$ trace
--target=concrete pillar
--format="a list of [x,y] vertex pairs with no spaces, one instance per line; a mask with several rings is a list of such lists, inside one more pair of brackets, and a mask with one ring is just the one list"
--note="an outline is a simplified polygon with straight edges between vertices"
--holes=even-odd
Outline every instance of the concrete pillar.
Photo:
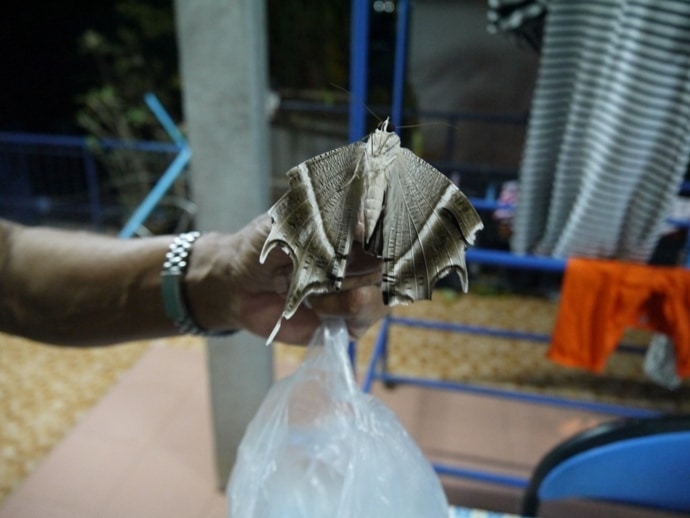
[[[268,207],[270,171],[268,125],[266,113],[267,76],[265,4],[262,0],[175,0],[178,39],[183,87],[183,97],[186,131],[192,148],[191,179],[193,198],[199,207],[198,228],[202,230],[236,231]],[[216,461],[219,487],[224,487],[235,459],[236,450],[248,422],[254,414],[272,381],[272,364],[271,349],[264,346],[264,341],[244,332],[231,337],[210,339],[208,343],[208,361],[210,378]]]

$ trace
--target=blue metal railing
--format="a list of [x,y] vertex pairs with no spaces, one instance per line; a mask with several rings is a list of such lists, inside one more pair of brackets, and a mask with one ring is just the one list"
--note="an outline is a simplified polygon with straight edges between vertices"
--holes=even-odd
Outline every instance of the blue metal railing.
[[[19,133],[0,133],[0,215],[20,215],[12,219],[26,218],[39,222],[52,219],[67,219],[88,222],[95,228],[103,228],[105,223],[118,224],[125,218],[129,218],[120,232],[121,237],[129,237],[135,234],[188,164],[192,153],[189,146],[161,105],[151,93],[144,99],[173,142],[125,141],[114,139],[95,139],[82,136],[67,136]],[[150,191],[131,216],[112,196],[108,197],[107,175],[97,155],[120,150],[131,150],[142,154],[155,156],[156,163],[152,173],[157,177],[156,171],[163,171],[159,178],[152,178]],[[526,117],[514,114],[498,114],[464,111],[447,112],[429,110],[416,112],[406,111],[403,115],[425,120],[439,120],[450,133],[457,122],[516,124],[524,124]],[[442,171],[456,171],[473,178],[485,175],[515,176],[518,171],[489,165],[456,162],[452,161],[454,150],[446,146],[444,161],[434,163]],[[344,116],[348,114],[348,105],[326,105],[321,103],[287,100],[281,103],[281,111],[285,113],[319,113]],[[491,196],[487,200],[477,199],[478,205],[496,203]],[[384,113],[387,107],[373,106],[374,110]]]
[[165,159],[178,153],[178,145],[167,143],[134,141],[126,142],[110,139],[96,140],[82,136],[57,136],[53,135],[1,132],[0,138],[0,213],[6,216],[14,216],[20,220],[31,220],[47,218],[88,220],[94,227],[101,228],[106,217],[117,213],[121,210],[115,200],[108,200],[106,174],[98,159],[98,154],[127,149],[146,154],[153,154]]
[[[405,383],[441,389],[454,389],[478,394],[509,398],[538,403],[556,404],[570,408],[577,408],[616,415],[643,415],[650,412],[644,409],[623,407],[615,405],[599,404],[522,393],[513,391],[492,389],[471,384],[449,383],[420,378],[404,378],[387,372],[388,331],[391,324],[427,327],[446,326],[444,323],[421,321],[410,322],[388,316],[383,322],[371,356],[363,386],[365,391],[369,391],[374,381],[389,383]],[[566,261],[551,258],[515,256],[508,252],[475,249],[468,250],[467,261],[497,265],[513,268],[522,268],[556,272],[563,272]],[[354,16],[369,5],[367,0],[353,0],[352,39],[362,38],[352,42],[352,52],[350,58],[352,75],[356,74],[361,82],[368,72],[368,45],[367,28],[357,26],[369,23],[365,16]],[[391,88],[394,104],[391,108],[391,114],[401,114],[403,101],[401,93],[404,82],[404,56],[407,32],[408,0],[399,0],[396,5],[403,10],[398,13],[398,24],[396,44],[396,57]],[[449,466],[435,463],[434,467],[439,473],[515,487],[523,487],[527,480],[519,478],[507,477],[488,471],[470,470],[457,466]],[[365,96],[350,99],[350,140],[355,140],[363,135],[363,125]],[[479,209],[496,210],[497,206],[495,192],[480,199],[471,199]],[[454,129],[458,121],[448,121],[450,130],[446,135],[446,160],[453,160],[451,152],[455,138]],[[480,329],[465,327],[458,332],[477,333]],[[444,168],[435,165],[444,172],[454,169],[451,164],[444,164]],[[496,332],[505,333],[505,331],[481,329],[483,333]],[[686,251],[690,252],[690,238],[686,245]],[[543,341],[545,337],[532,337],[537,341]],[[686,183],[680,190],[687,189]],[[690,264],[690,253],[687,260]]]
[[[114,139],[95,139],[90,137],[0,132],[0,215],[25,222],[61,221],[66,220],[82,223],[89,222],[94,228],[102,229],[106,221],[118,226],[124,217],[129,219],[120,233],[121,237],[132,237],[156,207],[187,164],[191,155],[187,142],[153,94],[146,94],[145,101],[173,142],[125,141]],[[110,153],[123,150],[133,151],[148,164],[152,162],[150,186],[141,186],[145,189],[153,187],[132,215],[127,214],[114,193],[105,170],[98,158]],[[164,171],[160,177],[158,171]]]

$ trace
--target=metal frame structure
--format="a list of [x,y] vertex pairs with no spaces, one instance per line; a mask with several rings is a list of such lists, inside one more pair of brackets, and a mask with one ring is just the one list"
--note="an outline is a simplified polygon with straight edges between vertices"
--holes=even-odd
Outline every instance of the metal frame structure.
[[131,216],[119,233],[119,237],[126,238],[134,236],[138,230],[187,166],[192,156],[191,149],[179,130],[154,94],[148,92],[145,96],[145,102],[157,118],[174,143],[177,154],[166,170],[146,197]]
[[[526,340],[542,343],[548,342],[550,337],[545,335],[443,322],[392,317],[383,320],[363,382],[363,391],[370,392],[374,382],[381,382],[389,385],[404,384],[442,390],[454,390],[484,396],[497,397],[537,404],[543,404],[626,417],[644,417],[658,415],[656,411],[619,405],[578,400],[492,388],[470,383],[447,382],[392,374],[387,369],[387,361],[389,330],[391,326],[397,325],[503,338]],[[368,0],[352,0],[351,62],[350,141],[357,140],[364,135],[367,69],[368,71]],[[503,251],[473,248],[467,252],[467,262],[511,268],[557,273],[565,272],[566,260],[533,256],[519,256]],[[402,95],[405,78],[405,57],[407,50],[407,36],[410,11],[409,0],[397,0],[398,16],[394,72],[393,76],[391,118],[397,128],[402,117]],[[439,474],[461,477],[478,481],[520,488],[526,487],[528,480],[524,478],[442,464],[433,464]],[[505,207],[490,199],[471,199],[477,210],[492,210]],[[689,221],[670,221],[677,226],[688,228]],[[619,346],[618,351],[640,352],[626,346]],[[690,193],[690,184],[686,182],[681,190]],[[686,266],[690,266],[690,254],[686,254]],[[685,250],[690,252],[690,238]],[[506,122],[515,123],[513,116]]]
[[[94,150],[94,140],[83,136],[63,136],[17,133],[0,133],[0,166],[9,177],[23,181],[20,193],[10,189],[7,195],[0,194],[0,202],[3,208],[31,218],[55,218],[59,220],[70,217],[85,221],[85,216],[94,228],[101,229],[109,217],[122,217],[122,208],[104,201],[102,194],[103,187],[102,174]],[[125,141],[114,139],[101,139],[95,143],[99,150],[114,151],[125,149],[172,159],[149,193],[131,215],[119,233],[122,238],[132,237],[144,229],[143,224],[163,199],[167,192],[186,167],[191,157],[191,151],[186,141],[154,94],[148,92],[144,99],[149,108],[170,137],[173,142]],[[20,176],[30,171],[47,185],[35,190],[27,176]],[[73,193],[74,183],[85,191],[77,196]],[[187,203],[181,210],[188,211],[192,203]],[[61,195],[54,192],[66,193]]]

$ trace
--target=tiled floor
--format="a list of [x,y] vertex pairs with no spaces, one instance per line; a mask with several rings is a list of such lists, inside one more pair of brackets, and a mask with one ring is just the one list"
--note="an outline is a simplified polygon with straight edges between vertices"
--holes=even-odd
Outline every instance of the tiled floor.
[[90,517],[225,516],[223,495],[216,490],[212,461],[210,425],[204,357],[201,351],[166,349],[151,349],[51,453],[27,481],[7,499],[0,511],[2,517]]
[[[157,517],[210,518],[226,516],[225,499],[215,482],[212,456],[209,401],[203,350],[153,348],[113,387],[101,401],[48,456],[34,473],[0,507],[0,518],[88,518]],[[552,409],[467,395],[442,393],[400,386],[391,391],[377,387],[376,393],[397,412],[402,422],[425,451],[432,456],[468,466],[488,466],[514,474],[527,474],[538,457],[559,439],[597,421],[595,416],[580,412]],[[454,480],[446,480],[449,499],[459,505],[516,512],[519,495],[517,490],[502,490],[482,484]],[[650,516],[642,514],[587,508],[577,508],[569,512],[559,509],[548,516]],[[283,363],[277,367],[282,374],[295,366]]]

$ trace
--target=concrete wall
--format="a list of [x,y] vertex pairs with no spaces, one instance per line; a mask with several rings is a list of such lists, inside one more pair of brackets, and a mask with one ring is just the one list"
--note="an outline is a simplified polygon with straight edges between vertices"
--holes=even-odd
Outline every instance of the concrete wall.
[[[420,110],[469,110],[493,113],[527,113],[530,105],[539,57],[532,51],[518,48],[502,35],[491,35],[486,31],[487,0],[416,0],[413,4],[409,45],[408,79],[414,90]],[[454,160],[510,166],[519,163],[524,137],[524,128],[491,124],[463,124],[458,127]],[[429,160],[442,155],[446,129],[441,125],[421,127],[424,138],[424,154]]]
[[[517,47],[503,35],[491,35],[486,31],[487,0],[417,0],[413,3],[409,39],[408,76],[419,110],[472,111],[493,114],[505,113],[526,116],[529,111],[538,65],[538,56],[532,51]],[[273,200],[286,189],[285,173],[289,168],[314,155],[347,143],[347,121],[335,119],[330,123],[323,123],[323,117],[300,115],[301,123],[296,125],[284,121],[273,125],[271,132],[273,167]],[[458,123],[454,129],[452,162],[488,165],[517,169],[524,144],[525,126],[512,124]],[[449,128],[440,119],[420,119],[416,134],[414,151],[429,161],[444,161]]]

